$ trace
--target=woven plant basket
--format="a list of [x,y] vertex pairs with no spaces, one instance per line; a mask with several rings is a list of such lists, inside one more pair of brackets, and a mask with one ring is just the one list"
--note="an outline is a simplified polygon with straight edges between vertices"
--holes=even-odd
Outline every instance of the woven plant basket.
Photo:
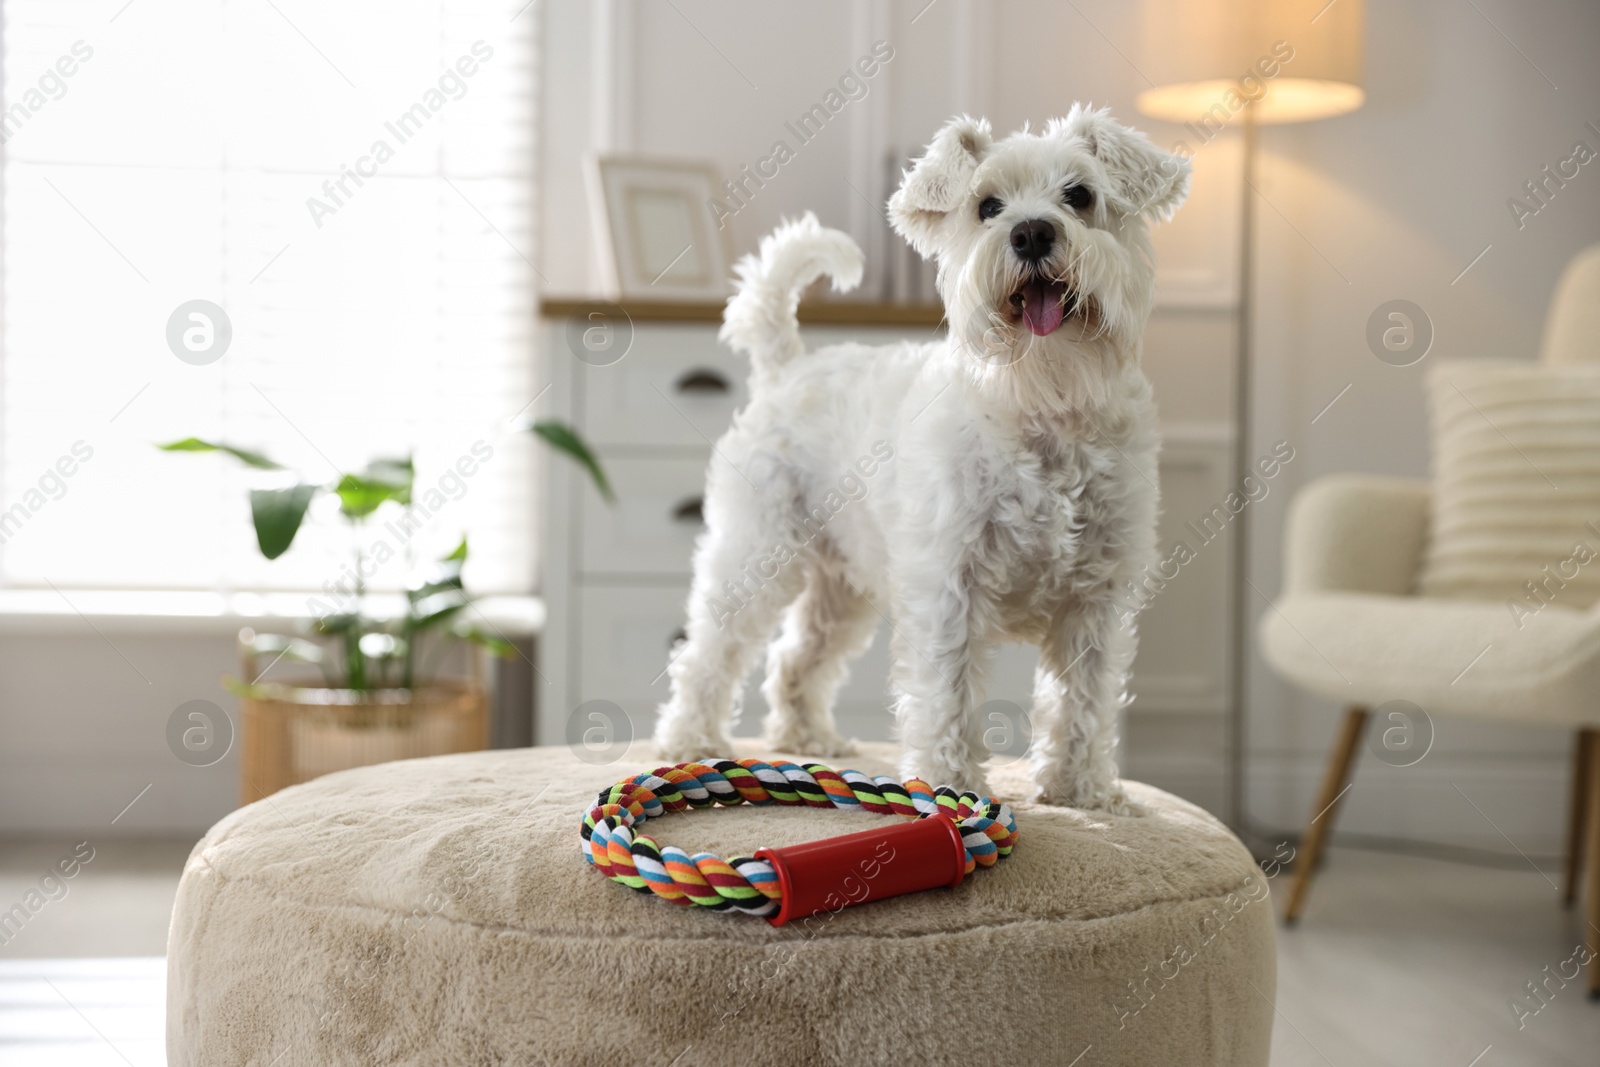
[[[272,683],[252,686],[253,695],[241,696],[240,804],[252,803],[281,789],[334,771],[398,760],[486,749],[489,731],[488,698],[480,678],[461,679],[440,679],[412,689],[395,688],[366,691],[339,689],[313,683]],[[256,676],[254,656],[245,651],[245,678]],[[476,672],[479,657],[470,656]]]

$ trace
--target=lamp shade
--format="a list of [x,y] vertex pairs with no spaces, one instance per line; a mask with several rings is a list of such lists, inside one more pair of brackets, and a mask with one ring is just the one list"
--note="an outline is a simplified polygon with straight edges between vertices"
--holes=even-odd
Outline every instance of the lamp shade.
[[1180,123],[1224,124],[1253,99],[1255,121],[1262,124],[1291,123],[1352,112],[1363,104],[1362,59],[1364,4],[1361,0],[1175,0],[1143,0],[1139,70],[1154,85],[1137,95],[1137,108],[1146,115]]

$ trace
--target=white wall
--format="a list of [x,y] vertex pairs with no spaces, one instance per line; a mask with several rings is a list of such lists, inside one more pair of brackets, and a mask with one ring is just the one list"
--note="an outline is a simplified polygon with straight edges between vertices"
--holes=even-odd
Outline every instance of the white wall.
[[95,620],[100,632],[73,615],[51,623],[6,624],[0,632],[0,716],[5,736],[0,741],[0,836],[85,834],[93,838],[199,833],[234,807],[238,789],[236,749],[211,767],[193,767],[180,762],[166,746],[166,727],[173,710],[197,698],[218,704],[237,722],[236,702],[219,685],[223,672],[237,672],[234,636],[223,626],[177,633],[166,627]]
[[[1600,238],[1600,172],[1585,173],[1519,233],[1504,203],[1545,164],[1565,155],[1600,102],[1600,8],[1577,0],[1524,5],[1507,0],[1386,0],[1367,5],[1367,105],[1349,117],[1264,132],[1258,212],[1258,389],[1251,450],[1289,439],[1298,451],[1285,482],[1254,510],[1252,580],[1269,594],[1277,592],[1282,513],[1292,488],[1328,471],[1357,470],[1423,475],[1428,466],[1420,376],[1437,358],[1533,354],[1553,280],[1574,250]],[[953,112],[985,113],[1001,131],[1059,114],[1075,99],[1105,103],[1167,145],[1180,130],[1138,117],[1131,103],[1139,88],[1136,2],[837,0],[779,7],[714,0],[648,4],[627,0],[550,0],[546,7],[543,273],[553,294],[586,293],[595,283],[580,158],[590,149],[707,158],[725,175],[765,153],[785,120],[810,105],[873,39],[890,40],[897,54],[871,87],[731,222],[732,247],[742,255],[783,215],[808,209],[858,235],[876,263],[898,244],[850,182],[880,203],[887,190],[877,152],[888,146],[912,153]],[[1440,723],[1436,750],[1420,766],[1400,773],[1367,761],[1349,798],[1343,828],[1503,848],[1506,842],[1449,787],[1459,782],[1525,850],[1553,851],[1560,825],[1567,739],[1558,733]],[[1238,147],[1231,133],[1198,154],[1195,197],[1157,247],[1172,281],[1147,335],[1147,362],[1167,422],[1226,421]],[[1251,675],[1251,816],[1265,828],[1296,828],[1305,816],[1337,709],[1285,689],[1256,662]],[[1217,768],[1220,723],[1136,717],[1128,729],[1131,772],[1195,782]],[[1417,368],[1381,365],[1364,346],[1365,320],[1376,305],[1401,296],[1423,305],[1438,332],[1433,353]],[[1314,426],[1310,421],[1347,382],[1353,388]],[[1457,284],[1450,281],[1488,244],[1492,250]]]
[[[1429,470],[1422,376],[1440,358],[1535,358],[1549,295],[1564,264],[1579,249],[1600,239],[1600,169],[1592,164],[1519,232],[1505,203],[1546,164],[1568,156],[1575,140],[1597,141],[1583,123],[1600,119],[1600,7],[1578,0],[1532,4],[1477,0],[1482,13],[1451,0],[1367,4],[1368,103],[1348,118],[1267,132],[1262,191],[1294,226],[1266,207],[1262,211],[1257,441],[1287,438],[1306,446],[1290,475],[1298,483],[1341,469],[1423,477]],[[1454,780],[1523,850],[1556,852],[1564,816],[1569,737],[1560,731],[1439,721],[1435,750],[1417,767],[1398,772],[1369,760],[1361,766],[1341,824],[1375,833],[1446,838],[1506,849],[1506,841],[1449,785]],[[1335,723],[1332,706],[1286,689],[1258,665],[1252,680],[1251,739],[1255,815],[1280,826],[1299,820]],[[1362,339],[1367,318],[1377,305],[1394,298],[1412,299],[1428,313],[1437,332],[1432,352],[1417,366],[1396,369],[1374,359]],[[1279,495],[1257,517],[1253,579],[1269,594],[1278,590],[1282,510],[1288,496]],[[1313,426],[1310,420],[1348,383],[1352,390]],[[1487,245],[1491,250],[1458,281],[1452,282]]]

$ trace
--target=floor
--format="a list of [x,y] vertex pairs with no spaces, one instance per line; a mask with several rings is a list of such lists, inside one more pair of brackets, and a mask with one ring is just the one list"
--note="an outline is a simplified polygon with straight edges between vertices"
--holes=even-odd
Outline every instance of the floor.
[[[164,1018],[165,944],[169,911],[192,840],[102,841],[78,851],[62,842],[0,841],[0,916],[35,891],[43,903],[20,930],[0,927],[0,1062],[3,1067],[101,1067],[160,1067],[165,1064]],[[71,879],[59,879],[59,861],[72,856],[79,864]]]
[[8,1067],[160,1067],[166,1063],[163,1019],[165,960],[158,956],[113,958],[11,959],[0,955],[0,1063]]
[[[1560,970],[1584,939],[1581,912],[1559,908],[1559,875],[1537,873],[1528,865],[1500,869],[1392,854],[1333,849],[1298,927],[1280,930],[1277,1008],[1272,1067],[1510,1067],[1514,1065],[1593,1067],[1600,1059],[1600,1002],[1589,1002],[1581,977],[1562,988],[1552,978],[1546,1006],[1537,1011],[1523,984]],[[1514,999],[1527,1001],[1520,1019],[1510,1006]]]
[[[1278,987],[1272,1063],[1275,1067],[1593,1067],[1600,1044],[1600,1003],[1587,1001],[1580,980],[1559,988],[1552,979],[1544,1006],[1528,998],[1523,983],[1561,968],[1582,939],[1582,919],[1556,905],[1555,876],[1527,867],[1483,867],[1396,854],[1334,848],[1299,928],[1280,931]],[[164,1062],[162,1011],[166,920],[188,841],[97,844],[94,856],[24,927],[0,949],[0,1063],[8,1067],[160,1067]],[[0,909],[22,900],[63,852],[60,844],[0,843]],[[1525,1003],[1519,1020],[1510,1003],[1519,997]]]

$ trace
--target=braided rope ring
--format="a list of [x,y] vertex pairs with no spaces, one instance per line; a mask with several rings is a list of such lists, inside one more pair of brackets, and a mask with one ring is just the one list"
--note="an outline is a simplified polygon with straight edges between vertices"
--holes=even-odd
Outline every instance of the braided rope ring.
[[855,770],[836,771],[822,764],[769,763],[753,759],[714,759],[666,766],[625,779],[602,791],[580,825],[584,859],[613,881],[679,905],[697,905],[714,911],[737,912],[767,918],[779,913],[784,892],[771,862],[742,854],[725,860],[710,853],[689,854],[635,830],[641,823],[667,813],[719,806],[771,804],[864,811],[916,819],[937,816],[954,821],[965,850],[965,873],[993,865],[1014,850],[1018,834],[1010,807],[993,799],[912,778],[903,783],[886,776],[870,776]]

